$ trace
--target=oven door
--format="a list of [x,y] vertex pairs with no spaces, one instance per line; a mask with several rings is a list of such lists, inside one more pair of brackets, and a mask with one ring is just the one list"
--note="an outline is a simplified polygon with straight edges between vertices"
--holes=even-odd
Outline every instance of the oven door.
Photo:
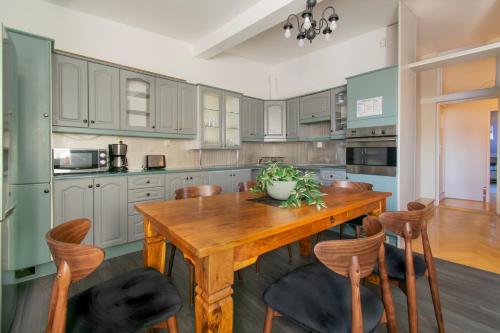
[[382,175],[385,176],[396,176],[397,168],[397,141],[396,137],[380,137],[376,138],[351,138],[347,140],[346,154],[347,173]]
[[99,170],[99,150],[95,149],[73,149],[55,148],[53,152],[53,159],[54,173],[86,172],[96,171]]

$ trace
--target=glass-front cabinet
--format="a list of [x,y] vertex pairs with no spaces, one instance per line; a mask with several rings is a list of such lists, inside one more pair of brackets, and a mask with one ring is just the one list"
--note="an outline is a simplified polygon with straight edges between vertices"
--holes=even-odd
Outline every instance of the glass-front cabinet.
[[128,130],[151,131],[155,131],[155,114],[154,110],[155,104],[155,78],[150,76],[128,71],[122,70],[120,72],[121,124],[121,128]]
[[201,119],[201,148],[238,148],[240,145],[240,111],[241,95],[236,94],[217,89],[201,86],[199,91]]
[[345,138],[346,134],[347,124],[347,86],[341,86],[343,87],[338,87],[331,90],[331,138],[337,139],[341,139]]

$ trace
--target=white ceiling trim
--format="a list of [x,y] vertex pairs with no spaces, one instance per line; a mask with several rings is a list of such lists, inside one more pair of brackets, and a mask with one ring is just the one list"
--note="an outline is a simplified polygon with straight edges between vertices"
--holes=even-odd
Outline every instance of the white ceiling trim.
[[237,16],[221,27],[203,38],[194,46],[194,56],[205,59],[209,59],[247,40],[285,20],[288,15],[292,13],[297,13],[305,9],[305,0],[261,0],[256,4]]

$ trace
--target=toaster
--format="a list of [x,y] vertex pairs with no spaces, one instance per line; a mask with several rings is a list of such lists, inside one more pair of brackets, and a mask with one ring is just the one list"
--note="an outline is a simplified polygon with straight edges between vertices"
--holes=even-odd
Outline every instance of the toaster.
[[145,169],[149,170],[156,169],[162,169],[166,168],[166,162],[165,155],[146,155],[145,160]]

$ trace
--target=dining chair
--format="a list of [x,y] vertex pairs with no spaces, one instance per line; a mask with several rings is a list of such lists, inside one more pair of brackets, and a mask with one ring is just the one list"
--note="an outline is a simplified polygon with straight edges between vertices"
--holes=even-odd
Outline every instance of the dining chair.
[[[256,181],[250,180],[249,181],[241,182],[238,184],[239,192],[247,192],[257,185]],[[292,261],[293,255],[291,244],[288,244],[287,247],[289,259],[290,263]],[[260,274],[260,257],[256,260],[255,264],[256,272]]]
[[[385,248],[387,272],[390,281],[398,286],[407,296],[408,315],[410,332],[414,333],[418,332],[418,318],[416,294],[416,279],[426,275],[428,279],[433,302],[434,310],[439,332],[444,333],[445,331],[438,285],[437,276],[427,231],[427,223],[428,217],[433,210],[433,204],[425,205],[418,202],[411,202],[407,205],[408,211],[386,212],[382,213],[379,218],[387,231],[391,231],[404,239],[405,246],[404,250],[385,243]],[[421,235],[424,253],[424,258],[412,252],[412,241]]]
[[[177,189],[174,193],[174,196],[176,200],[211,196],[218,195],[222,192],[222,187],[217,185],[201,185],[197,186],[193,186],[181,188]],[[194,305],[194,294],[195,284],[194,267],[193,263],[188,261],[189,277],[189,295],[190,305]],[[177,248],[175,245],[171,244],[171,248],[167,273],[167,277],[171,279],[174,261]],[[240,273],[238,270],[238,277],[241,278]]]
[[[373,185],[369,183],[340,180],[336,180],[332,182],[331,187],[340,188],[346,188],[355,190],[360,191],[373,191]],[[355,232],[355,237],[357,238],[359,237],[363,219],[367,215],[363,215],[344,223],[354,228]],[[342,240],[343,234],[344,224],[340,224],[339,236]],[[317,241],[319,240],[320,235],[319,233]]]
[[89,219],[77,219],[63,223],[48,231],[46,235],[46,241],[54,259],[57,270],[52,289],[46,332],[52,333],[75,332],[134,332],[147,328],[168,328],[169,333],[177,333],[176,313],[181,309],[181,299],[175,287],[159,272],[154,269],[144,267],[127,272],[88,289],[68,299],[68,292],[71,283],[79,281],[94,272],[104,259],[105,253],[101,248],[89,245],[81,244],[92,224]]
[[[264,293],[264,300],[267,305],[266,317],[264,325],[264,333],[271,333],[273,318],[277,316],[284,316],[301,325],[309,331],[318,332],[351,332],[356,333],[373,332],[379,323],[387,321],[389,332],[396,332],[396,325],[393,302],[388,279],[384,267],[384,245],[385,233],[382,225],[376,217],[366,217],[363,223],[367,236],[355,239],[323,241],[319,243],[313,248],[319,262],[306,265],[296,269],[273,283]],[[382,272],[381,276],[382,300],[371,290],[360,284],[360,280],[370,275],[377,260]]]

